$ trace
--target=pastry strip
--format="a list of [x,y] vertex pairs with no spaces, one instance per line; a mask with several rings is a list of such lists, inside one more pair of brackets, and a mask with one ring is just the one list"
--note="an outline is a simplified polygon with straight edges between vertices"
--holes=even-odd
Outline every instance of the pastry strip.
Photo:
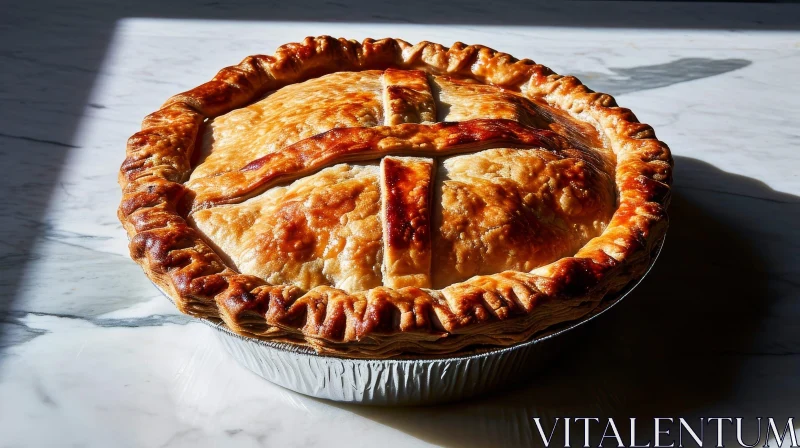
[[381,163],[381,208],[383,227],[384,256],[383,261],[383,284],[395,289],[410,286],[428,289],[431,285],[431,224],[430,220],[432,179],[434,175],[434,161],[430,159],[405,157],[385,157]]
[[435,104],[425,72],[417,70],[400,70],[391,68],[384,71],[382,76],[384,111],[384,124],[388,126],[406,123],[435,122],[436,118]]

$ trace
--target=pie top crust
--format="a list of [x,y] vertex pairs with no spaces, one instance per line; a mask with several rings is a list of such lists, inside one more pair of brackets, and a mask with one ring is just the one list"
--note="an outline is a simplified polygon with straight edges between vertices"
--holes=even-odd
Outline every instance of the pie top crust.
[[309,345],[321,353],[353,357],[378,358],[414,354],[452,354],[478,345],[510,345],[552,326],[589,315],[605,297],[642,275],[667,227],[672,165],[669,149],[627,109],[617,107],[610,95],[592,92],[573,77],[560,76],[541,65],[480,46],[456,43],[450,49],[427,41],[413,46],[398,39],[351,41],[323,36],[280,47],[274,56],[253,56],[218,73],[214,80],[172,98],[144,120],[142,130],[130,138],[119,180],[124,192],[118,215],[129,235],[131,255],[184,313],[224,322],[230,329],[245,336]]

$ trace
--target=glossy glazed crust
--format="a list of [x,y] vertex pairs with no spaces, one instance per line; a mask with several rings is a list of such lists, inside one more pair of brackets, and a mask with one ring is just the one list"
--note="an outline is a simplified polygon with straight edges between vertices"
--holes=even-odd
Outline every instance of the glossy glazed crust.
[[381,202],[383,233],[384,270],[383,281],[385,286],[395,289],[406,287],[431,288],[431,238],[432,228],[430,220],[432,205],[432,192],[435,164],[432,159],[427,159],[404,157],[384,157],[381,162]]
[[[411,354],[450,354],[478,344],[507,345],[522,341],[552,325],[583,317],[592,311],[606,294],[618,290],[645,271],[653,250],[666,231],[673,160],[666,145],[656,139],[652,127],[639,123],[631,111],[618,107],[611,96],[590,91],[575,78],[559,76],[546,67],[483,47],[457,43],[448,48],[428,42],[412,45],[397,39],[367,40],[362,43],[320,36],[280,47],[274,56],[249,56],[239,65],[223,69],[212,81],[174,97],[143,121],[142,131],[131,137],[119,179],[124,192],[118,215],[130,237],[131,255],[157,285],[172,297],[181,311],[196,316],[220,320],[241,335],[308,344],[324,354],[372,358]],[[394,289],[383,286],[352,294],[323,285],[304,293],[295,286],[268,286],[263,279],[233,270],[186,220],[190,209],[197,206],[195,192],[185,184],[192,170],[192,155],[202,121],[255,101],[269,91],[327,73],[394,68],[455,75],[518,92],[597,127],[614,153],[618,206],[607,228],[573,255],[527,272],[511,271],[477,277],[437,290],[409,287]],[[398,93],[395,111],[399,120],[424,121],[426,110],[409,110]]]

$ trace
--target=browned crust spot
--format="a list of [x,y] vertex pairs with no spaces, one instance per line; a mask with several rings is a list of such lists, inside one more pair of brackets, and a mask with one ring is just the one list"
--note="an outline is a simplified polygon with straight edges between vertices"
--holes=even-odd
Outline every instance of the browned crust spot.
[[431,179],[433,168],[432,161],[417,161],[391,157],[387,157],[382,160],[382,172],[386,198],[384,203],[387,233],[386,240],[389,247],[400,249],[406,249],[413,245],[417,250],[427,250],[430,246],[430,224],[429,219]]
[[432,180],[434,172],[434,160],[426,159],[385,157],[381,163],[381,176],[384,252],[384,285],[393,288],[409,286],[427,288],[431,287],[431,227],[430,216],[431,212]]

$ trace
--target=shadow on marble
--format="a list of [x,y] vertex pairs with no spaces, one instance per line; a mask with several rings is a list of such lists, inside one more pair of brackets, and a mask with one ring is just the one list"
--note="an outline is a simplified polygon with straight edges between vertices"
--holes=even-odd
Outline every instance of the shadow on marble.
[[621,68],[613,67],[608,68],[613,73],[583,72],[575,72],[571,74],[596,91],[607,93],[615,96],[640,91],[664,87],[675,84],[719,75],[750,66],[753,62],[745,59],[682,58],[662,64]]
[[[337,404],[337,406],[437,445],[453,447],[507,446],[539,446],[540,439],[532,417],[540,417],[550,429],[556,417],[613,417],[620,422],[638,416],[643,434],[653,434],[646,422],[654,417],[712,417],[715,409],[724,414],[762,416],[756,399],[752,409],[724,408],[726,401],[735,394],[767,395],[770,416],[785,418],[800,410],[800,385],[778,391],[769,374],[753,374],[754,363],[769,371],[769,358],[800,352],[796,342],[800,324],[782,319],[782,311],[794,306],[799,286],[789,278],[780,278],[788,263],[796,265],[800,239],[800,198],[774,191],[759,181],[721,171],[710,164],[686,157],[677,157],[670,227],[664,251],[649,277],[627,298],[607,314],[585,326],[559,358],[528,382],[490,397],[437,406],[412,408],[375,408]],[[748,384],[739,384],[738,377],[747,368]],[[628,428],[619,428],[626,441]],[[784,366],[783,376],[794,374]],[[556,440],[564,439],[556,430]]]
[[87,106],[89,97],[113,34],[115,18],[111,17],[100,26],[77,26],[70,29],[57,22],[70,18],[69,14],[37,17],[34,11],[13,11],[18,8],[36,6],[34,2],[26,5],[18,4],[0,14],[3,42],[0,46],[0,61],[3,67],[0,73],[0,164],[3,169],[0,178],[0,289],[0,349],[36,336],[36,332],[18,323],[8,312],[13,306],[26,273],[26,268],[36,257],[33,253],[34,245],[52,225],[44,219],[53,190],[67,187],[59,182],[59,175],[70,152],[77,147],[72,143]]
[[[386,0],[317,0],[297,2],[268,1],[264,2],[232,2],[212,1],[200,3],[183,0],[167,2],[150,0],[105,2],[86,0],[71,3],[76,6],[65,8],[61,2],[46,0],[32,3],[34,7],[38,4],[45,15],[56,9],[61,13],[74,11],[84,17],[103,17],[114,20],[127,17],[175,18],[219,20],[240,20],[325,22],[502,25],[593,28],[718,29],[800,30],[800,4],[768,4],[752,2],[708,2],[640,1],[534,0],[460,0],[438,3],[421,0],[409,0],[401,2]],[[23,7],[31,8],[27,2]]]

